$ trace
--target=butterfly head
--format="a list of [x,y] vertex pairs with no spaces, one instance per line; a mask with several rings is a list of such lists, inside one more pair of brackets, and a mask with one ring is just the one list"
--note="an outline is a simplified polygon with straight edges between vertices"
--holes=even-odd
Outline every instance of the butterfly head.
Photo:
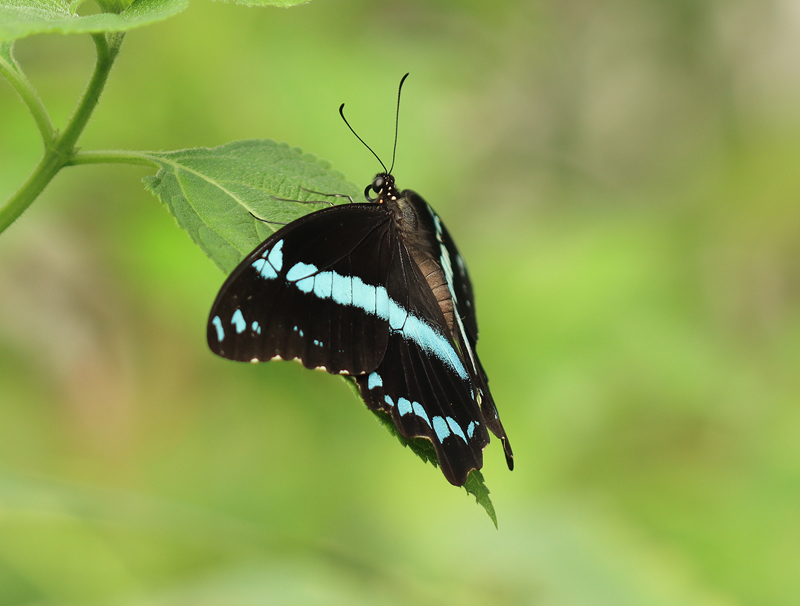
[[[383,200],[397,200],[400,196],[395,186],[394,177],[388,173],[384,172],[376,175],[371,184],[367,186],[364,193],[367,201],[371,203]],[[378,195],[374,198],[369,195],[373,192]]]

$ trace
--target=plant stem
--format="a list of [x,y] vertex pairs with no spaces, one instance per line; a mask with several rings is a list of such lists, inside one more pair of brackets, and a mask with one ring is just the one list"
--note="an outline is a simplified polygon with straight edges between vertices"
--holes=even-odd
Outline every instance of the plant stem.
[[[79,103],[62,133],[49,141],[45,140],[45,149],[43,157],[31,175],[17,191],[0,209],[0,233],[15,221],[30,205],[45,188],[62,167],[72,164],[77,151],[75,145],[97,104],[124,37],[122,32],[112,34],[92,34],[97,52],[97,60],[93,74]],[[26,99],[26,93],[20,93],[30,106],[30,101]],[[34,113],[38,125],[41,117]],[[17,78],[11,78],[12,85]]]
[[109,151],[99,150],[97,151],[78,151],[73,155],[68,165],[72,166],[90,164],[124,164],[145,166],[159,168],[161,165],[145,152],[140,152],[124,150]]
[[108,40],[105,34],[92,34],[97,52],[97,60],[94,71],[84,94],[58,141],[59,148],[67,152],[66,156],[71,156],[74,152],[74,146],[98,103],[100,95],[103,90],[112,66],[117,55],[124,36],[123,33],[108,34]]
[[9,51],[10,63],[0,54],[0,73],[5,77],[20,96],[32,115],[41,134],[45,148],[52,143],[56,136],[56,131],[45,107],[32,85]]

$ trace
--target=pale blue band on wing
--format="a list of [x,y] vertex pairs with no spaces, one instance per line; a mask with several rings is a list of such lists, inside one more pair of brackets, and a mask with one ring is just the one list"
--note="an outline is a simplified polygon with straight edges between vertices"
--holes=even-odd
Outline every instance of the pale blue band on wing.
[[301,292],[312,293],[320,299],[329,299],[341,305],[347,305],[359,308],[367,313],[388,321],[391,329],[400,332],[404,338],[412,341],[428,353],[435,356],[457,373],[464,380],[468,380],[468,374],[455,350],[447,338],[422,319],[411,313],[389,297],[385,287],[366,284],[358,276],[345,276],[333,271],[320,272],[313,264],[298,262],[287,271],[286,280],[294,284]]

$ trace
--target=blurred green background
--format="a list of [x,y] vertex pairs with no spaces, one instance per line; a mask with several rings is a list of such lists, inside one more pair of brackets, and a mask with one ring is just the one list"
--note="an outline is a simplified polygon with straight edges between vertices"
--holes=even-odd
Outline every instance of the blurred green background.
[[[380,167],[336,115],[342,101],[354,126],[385,160],[391,155],[396,84],[407,70],[395,173],[399,185],[419,191],[445,219],[469,265],[478,299],[482,359],[515,451],[517,468],[508,473],[497,440],[486,449],[484,471],[500,521],[498,531],[474,501],[391,439],[340,379],[287,363],[240,365],[215,358],[205,346],[206,314],[224,277],[141,185],[142,167],[84,166],[64,170],[25,215],[0,238],[0,605],[225,605],[288,604],[797,605],[800,599],[800,11],[795,1],[578,0],[490,3],[476,0],[318,1],[289,10],[248,8],[199,0],[175,18],[129,33],[100,105],[80,142],[84,149],[177,149],[266,136],[322,156],[363,187]],[[66,120],[91,71],[94,48],[88,36],[38,36],[19,41],[15,51],[60,126]],[[32,170],[41,152],[35,126],[10,86],[0,83],[0,198],[6,199]]]

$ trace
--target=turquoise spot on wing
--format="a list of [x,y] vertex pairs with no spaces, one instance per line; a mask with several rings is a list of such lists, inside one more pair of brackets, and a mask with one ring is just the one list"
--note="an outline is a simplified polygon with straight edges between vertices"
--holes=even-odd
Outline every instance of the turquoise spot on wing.
[[311,276],[317,272],[317,268],[315,265],[298,262],[287,272],[286,277],[287,281],[296,281]]
[[473,437],[475,429],[478,425],[473,421],[471,421],[468,426],[467,431],[467,435],[471,438]]
[[466,438],[460,425],[451,417],[446,417],[447,424],[454,435],[456,435],[466,442]]
[[383,386],[383,382],[381,376],[374,372],[368,376],[368,389],[373,389],[379,386]]
[[257,334],[261,334],[261,328],[258,322],[254,321],[251,326],[252,331],[256,333]]
[[450,431],[446,422],[443,417],[439,416],[433,417],[433,428],[436,433],[438,439],[441,442],[450,435]]
[[405,398],[398,398],[398,411],[400,415],[405,415],[413,412],[417,416],[424,420],[430,428],[431,423],[426,412],[419,402],[411,402]]
[[286,277],[287,281],[294,282],[297,288],[304,292],[308,293],[312,291],[314,287],[314,279],[313,275],[317,272],[317,267],[312,264],[307,264],[301,262],[297,263],[287,272]]
[[258,259],[250,265],[257,271],[262,278],[267,279],[273,279],[277,277],[283,266],[283,257],[282,252],[283,240],[280,240],[268,251],[263,254],[261,259]]
[[401,416],[408,414],[412,412],[412,407],[410,401],[405,398],[398,398],[397,410]]
[[267,259],[270,265],[278,272],[282,271],[283,262],[283,258],[282,249],[284,242],[283,240],[279,240],[273,247],[269,253]]
[[426,412],[419,402],[413,402],[412,407],[415,414],[426,422],[426,423],[430,428],[431,423]]
[[385,401],[388,406],[393,407],[394,407],[394,403],[391,397],[387,395],[385,395],[384,398]]
[[217,337],[220,342],[224,339],[225,335],[221,320],[220,320],[219,316],[215,316],[212,320],[212,323],[216,329]]
[[240,334],[245,330],[246,326],[246,322],[244,318],[240,309],[236,309],[231,319],[231,324],[233,324],[237,333]]
[[272,266],[266,261],[268,260],[261,258],[252,263],[252,267],[259,273],[259,276],[265,279],[275,279],[278,275]]

